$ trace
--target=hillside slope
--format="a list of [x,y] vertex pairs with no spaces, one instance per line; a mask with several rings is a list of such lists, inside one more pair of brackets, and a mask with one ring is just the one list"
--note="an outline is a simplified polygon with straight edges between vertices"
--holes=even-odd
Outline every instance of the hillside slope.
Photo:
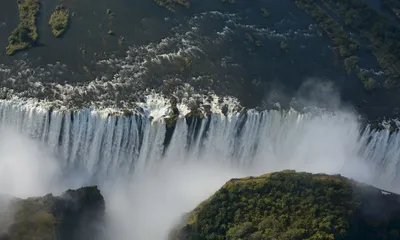
[[8,226],[1,230],[5,233],[0,232],[0,240],[29,240],[33,239],[52,240],[64,240],[94,239],[102,222],[105,209],[105,204],[104,199],[97,187],[92,187],[86,187],[75,190],[68,190],[60,196],[56,197],[51,194],[41,197],[33,197],[25,199],[11,199],[7,205],[7,209],[2,209],[0,216],[0,223]]
[[319,239],[399,239],[400,219],[400,196],[388,193],[367,185],[361,184],[341,176],[315,175],[308,173],[298,173],[294,171],[284,171],[260,176],[241,179],[233,179],[229,181],[211,197],[186,216],[183,224],[172,231],[169,237],[170,240],[195,240],[203,239],[216,240],[225,239],[232,240],[247,239],[251,240],[272,239],[286,240]]

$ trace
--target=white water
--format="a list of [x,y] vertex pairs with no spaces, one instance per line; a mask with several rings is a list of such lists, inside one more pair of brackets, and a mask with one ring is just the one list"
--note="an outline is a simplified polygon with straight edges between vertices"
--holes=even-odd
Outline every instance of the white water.
[[[360,125],[354,114],[343,112],[333,114],[305,115],[292,111],[286,112],[272,111],[260,113],[249,111],[246,122],[236,114],[226,118],[220,115],[212,116],[209,129],[202,142],[199,137],[191,140],[190,151],[186,150],[189,145],[187,136],[189,131],[184,119],[179,120],[171,142],[163,157],[163,147],[165,127],[161,121],[152,122],[142,117],[127,117],[105,116],[101,113],[84,110],[73,113],[53,111],[50,115],[47,110],[29,105],[16,105],[9,102],[0,102],[0,176],[0,191],[17,196],[41,195],[51,191],[56,194],[68,187],[74,188],[87,184],[99,184],[106,198],[108,215],[110,219],[109,233],[113,239],[136,239],[157,240],[162,239],[183,213],[189,211],[209,196],[230,178],[251,175],[257,175],[267,172],[285,169],[314,172],[338,173],[394,191],[399,184],[400,133],[389,134],[388,130],[360,132]],[[237,130],[242,121],[242,131]],[[206,129],[204,120],[202,130]]]

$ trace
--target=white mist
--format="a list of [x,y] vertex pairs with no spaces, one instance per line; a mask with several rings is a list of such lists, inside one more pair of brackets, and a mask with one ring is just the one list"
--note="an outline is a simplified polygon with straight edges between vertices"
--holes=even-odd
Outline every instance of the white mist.
[[[293,111],[288,112],[272,111],[262,114],[251,111],[240,135],[236,131],[240,119],[235,115],[228,118],[213,116],[208,135],[202,144],[195,141],[191,152],[187,155],[184,150],[187,145],[187,125],[183,120],[179,121],[168,151],[164,158],[161,154],[165,130],[161,123],[147,123],[142,125],[134,119],[113,117],[105,118],[99,114],[83,111],[76,114],[73,123],[68,116],[63,122],[61,113],[53,112],[50,121],[42,110],[19,107],[13,107],[2,105],[0,109],[0,124],[8,127],[0,134],[0,192],[20,197],[42,195],[51,192],[56,194],[70,187],[75,188],[87,184],[99,184],[106,199],[106,205],[109,224],[105,238],[123,240],[163,240],[182,215],[210,196],[231,178],[262,174],[267,172],[285,169],[314,172],[337,173],[390,189],[396,181],[396,166],[400,152],[400,134],[394,134],[389,139],[386,131],[367,133],[361,136],[359,132],[360,124],[354,114],[337,110],[332,114],[303,115]],[[140,133],[145,139],[139,149]],[[68,172],[66,166],[74,166],[75,170]],[[368,137],[373,139],[369,142],[364,141]]]

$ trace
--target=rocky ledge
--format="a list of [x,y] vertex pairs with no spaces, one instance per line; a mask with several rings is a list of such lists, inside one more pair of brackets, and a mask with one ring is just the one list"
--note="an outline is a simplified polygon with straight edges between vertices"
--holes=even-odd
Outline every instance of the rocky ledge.
[[212,196],[191,212],[185,215],[181,225],[175,228],[169,235],[169,240],[237,240],[242,239],[253,240],[272,239],[276,240],[333,239],[349,240],[360,239],[366,240],[391,239],[400,239],[400,196],[371,186],[365,185],[338,175],[333,176],[320,174],[300,173],[293,171],[283,171],[260,176],[230,180]]
[[69,190],[65,192],[60,196],[54,196],[51,194],[41,197],[35,197],[24,199],[10,198],[6,199],[3,197],[1,203],[0,221],[1,229],[0,240],[29,240],[33,239],[50,240],[63,240],[98,239],[95,234],[99,234],[103,225],[105,208],[105,204],[104,199],[99,190],[96,186],[82,188],[75,190]]

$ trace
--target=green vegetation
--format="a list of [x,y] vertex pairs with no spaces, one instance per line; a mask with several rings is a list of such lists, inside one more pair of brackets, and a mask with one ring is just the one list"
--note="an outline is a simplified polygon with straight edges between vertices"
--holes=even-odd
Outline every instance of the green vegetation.
[[202,112],[197,104],[192,104],[190,107],[190,112],[185,115],[185,118],[194,118],[203,119],[205,116],[203,112]]
[[52,14],[50,18],[49,23],[52,29],[52,32],[55,37],[59,37],[67,30],[69,23],[69,11],[63,6],[62,5],[58,5],[55,10]]
[[[81,227],[79,221],[81,217],[87,214],[92,214],[94,223],[97,217],[102,215],[104,211],[104,200],[97,186],[91,186],[74,190],[69,190],[63,193],[61,197],[56,197],[50,194],[43,197],[35,197],[24,199],[15,199],[13,200],[11,209],[15,209],[13,222],[9,227],[6,234],[0,236],[1,239],[14,240],[30,240],[34,239],[49,240],[59,240],[70,239],[66,233],[72,232]],[[98,215],[92,213],[100,213]]]
[[376,88],[376,80],[374,78],[368,77],[366,72],[364,71],[360,71],[358,74],[358,79],[363,83],[366,90],[372,90]]
[[289,47],[287,43],[285,41],[281,41],[280,44],[280,49],[284,51],[288,51]]
[[296,5],[300,8],[304,10],[314,18],[318,22],[321,29],[324,33],[332,39],[333,46],[338,52],[341,57],[349,57],[355,54],[358,48],[357,43],[349,37],[347,33],[339,23],[332,18],[319,6],[312,1],[306,0],[296,0]]
[[245,40],[249,42],[250,43],[254,44],[257,47],[262,47],[262,44],[261,40],[257,39],[257,36],[250,33],[245,33]]
[[347,73],[349,74],[354,70],[358,69],[359,58],[356,56],[352,56],[347,58],[344,60],[344,66],[346,70]]
[[18,51],[23,50],[29,48],[35,44],[38,39],[38,33],[37,29],[36,24],[37,17],[40,9],[40,4],[39,0],[19,0],[18,3],[20,23],[12,32],[8,39],[9,44],[6,49],[6,55],[12,55]]
[[51,240],[55,238],[57,223],[56,219],[50,212],[49,205],[54,204],[54,199],[47,197],[42,198],[29,198],[25,200],[21,200],[15,205],[18,205],[18,209],[15,215],[15,223],[11,225],[9,231],[9,235],[10,239],[26,240],[33,239],[38,239]]
[[128,116],[133,116],[133,114],[134,114],[132,110],[128,109],[123,109],[122,111],[122,115],[125,116],[130,117]]
[[[355,55],[357,49],[361,46],[372,51],[382,69],[383,69],[387,78],[383,86],[390,88],[400,86],[400,32],[398,28],[391,23],[382,15],[360,0],[324,0],[320,1],[312,0],[295,0],[297,5],[317,20],[320,26],[329,37],[333,40],[333,44],[339,51],[340,56],[347,58]],[[358,35],[363,41],[355,41],[348,36],[350,31]],[[341,20],[335,21],[332,16],[335,16]],[[327,9],[331,12],[329,14],[323,9]],[[386,0],[387,3],[392,1]]]
[[270,14],[270,13],[266,8],[262,8],[261,10],[263,14],[264,17],[268,17]]
[[168,117],[164,118],[164,122],[166,123],[167,128],[173,128],[175,127],[179,117],[180,112],[179,111],[177,107],[177,99],[174,97],[173,96],[170,100],[171,108]]
[[[184,217],[184,223],[173,230],[170,234],[169,240],[262,240],[266,239],[283,240],[320,240],[339,239],[343,240],[358,239],[368,240],[391,239],[398,239],[400,226],[400,208],[397,203],[400,199],[398,195],[385,195],[379,190],[369,186],[360,184],[340,176],[332,176],[319,174],[299,173],[292,171],[284,171],[260,176],[230,180],[210,198],[202,203],[195,209]],[[369,208],[373,203],[378,210],[375,217]],[[368,209],[370,215],[366,214]]]
[[250,42],[253,43],[254,41],[254,40],[253,36],[249,33],[245,33],[245,39]]
[[189,0],[153,0],[155,1],[157,5],[164,7],[169,10],[171,11],[175,11],[176,4],[177,5],[181,5],[187,8],[188,9],[190,8],[190,4]]

